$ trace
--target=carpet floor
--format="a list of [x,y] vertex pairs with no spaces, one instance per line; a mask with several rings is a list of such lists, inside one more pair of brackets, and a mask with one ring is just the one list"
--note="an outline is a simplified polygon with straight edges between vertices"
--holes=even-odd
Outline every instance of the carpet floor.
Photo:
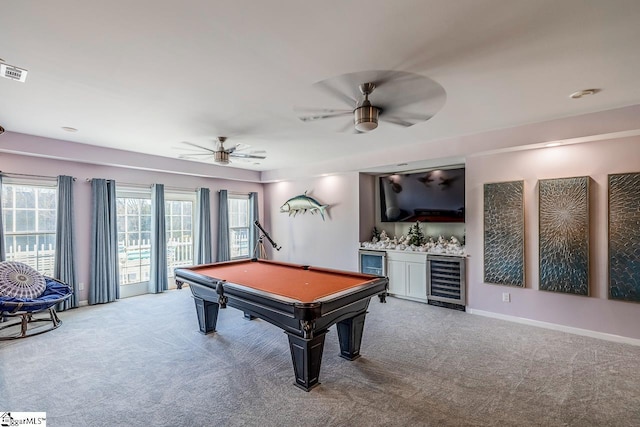
[[21,340],[0,342],[0,411],[47,411],[47,426],[293,426],[640,426],[640,347],[533,327],[393,298],[384,305],[372,298],[365,326],[360,358],[351,362],[341,358],[335,326],[327,333],[320,375],[321,385],[308,393],[295,387],[287,336],[280,329],[261,320],[244,320],[242,312],[232,308],[220,311],[216,334],[200,335],[190,289],[183,289],[119,300],[114,303],[76,309],[59,313],[64,325],[54,331]]

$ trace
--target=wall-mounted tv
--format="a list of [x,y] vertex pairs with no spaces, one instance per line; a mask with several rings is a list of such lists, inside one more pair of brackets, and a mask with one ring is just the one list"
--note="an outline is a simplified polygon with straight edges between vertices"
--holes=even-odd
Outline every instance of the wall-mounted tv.
[[396,174],[379,177],[379,193],[382,222],[465,222],[465,168],[454,168],[452,169],[442,169],[404,174]]

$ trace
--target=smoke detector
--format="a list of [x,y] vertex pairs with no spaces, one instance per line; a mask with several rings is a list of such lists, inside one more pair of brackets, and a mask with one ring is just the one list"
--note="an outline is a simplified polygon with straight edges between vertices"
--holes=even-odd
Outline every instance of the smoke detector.
[[27,70],[11,65],[5,63],[0,61],[0,75],[5,78],[21,82],[25,82],[27,75]]

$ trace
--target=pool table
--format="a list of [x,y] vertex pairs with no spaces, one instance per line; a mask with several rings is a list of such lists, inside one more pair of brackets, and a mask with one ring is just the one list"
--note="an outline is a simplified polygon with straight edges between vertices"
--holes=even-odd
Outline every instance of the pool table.
[[378,295],[383,303],[388,284],[386,277],[257,259],[247,259],[175,269],[175,278],[178,285],[188,284],[194,298],[200,331],[204,334],[215,331],[218,311],[228,305],[243,311],[246,319],[257,317],[283,329],[288,337],[297,386],[309,392],[318,383],[325,336],[329,327],[336,323],[342,357],[353,361],[359,354],[366,312],[372,296]]

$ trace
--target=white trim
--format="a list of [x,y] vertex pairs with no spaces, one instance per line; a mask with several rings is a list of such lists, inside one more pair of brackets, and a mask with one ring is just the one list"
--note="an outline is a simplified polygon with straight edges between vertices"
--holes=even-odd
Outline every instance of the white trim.
[[83,301],[79,301],[79,307],[88,306],[89,306],[88,300],[81,300]]
[[529,319],[497,313],[474,309],[467,308],[466,312],[471,314],[494,318],[548,329],[565,332],[578,335],[601,339],[614,342],[640,346],[640,339],[638,339],[600,332],[557,324]]

